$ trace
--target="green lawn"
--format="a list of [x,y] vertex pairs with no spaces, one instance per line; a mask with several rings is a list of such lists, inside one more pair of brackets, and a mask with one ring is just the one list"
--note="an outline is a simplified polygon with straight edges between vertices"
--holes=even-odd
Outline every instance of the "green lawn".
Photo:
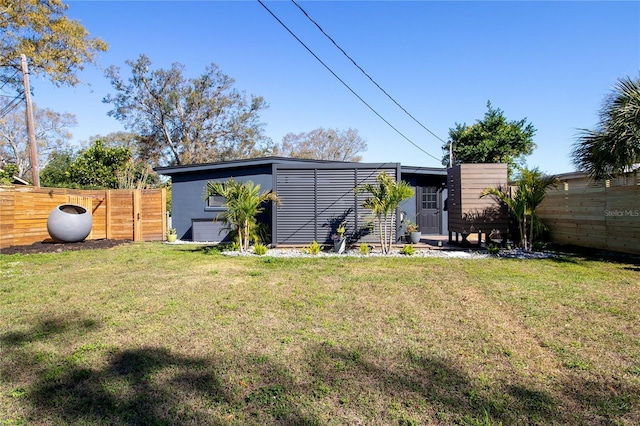
[[396,425],[449,424],[477,425],[548,424],[640,424],[640,264],[567,257],[551,260],[396,258],[332,258],[278,259],[266,257],[231,258],[197,246],[142,243],[108,249],[32,255],[0,255],[0,424],[238,424]]

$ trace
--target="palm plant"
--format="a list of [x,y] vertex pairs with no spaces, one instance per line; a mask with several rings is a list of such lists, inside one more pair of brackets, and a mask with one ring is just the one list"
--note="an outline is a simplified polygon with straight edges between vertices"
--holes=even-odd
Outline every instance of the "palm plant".
[[599,123],[595,130],[581,129],[573,148],[572,155],[574,164],[577,168],[586,172],[594,179],[604,179],[613,177],[615,174],[627,172],[640,162],[640,78],[633,79],[628,77],[617,81],[612,92],[605,100],[599,114]]
[[481,197],[492,196],[497,200],[505,204],[511,212],[518,225],[520,240],[525,250],[531,250],[535,234],[535,223],[540,221],[535,211],[545,198],[547,189],[556,186],[558,179],[554,176],[544,175],[536,168],[531,170],[523,168],[519,170],[519,174],[512,191],[496,188],[487,188],[481,193]]
[[253,230],[257,225],[256,216],[264,211],[263,203],[267,201],[274,201],[277,205],[281,202],[275,193],[265,191],[260,193],[260,185],[257,185],[250,181],[244,183],[238,182],[231,178],[224,182],[208,182],[205,191],[205,200],[209,197],[215,195],[222,196],[225,200],[226,211],[221,214],[222,218],[233,230],[237,231],[238,242],[240,251],[248,250],[250,237]]
[[371,210],[372,214],[375,215],[378,225],[381,249],[384,254],[389,254],[393,241],[393,227],[395,223],[396,211],[402,201],[411,197],[414,195],[414,190],[409,184],[403,181],[398,182],[392,177],[383,172],[376,177],[376,184],[367,183],[356,188],[356,193],[369,193],[370,197],[366,198],[362,203],[363,207]]

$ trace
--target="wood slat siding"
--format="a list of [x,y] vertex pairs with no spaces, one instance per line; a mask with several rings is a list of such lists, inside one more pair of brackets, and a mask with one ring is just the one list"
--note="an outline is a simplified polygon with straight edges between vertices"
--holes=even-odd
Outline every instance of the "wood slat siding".
[[[366,231],[362,228],[372,220],[371,212],[361,207],[362,201],[366,198],[366,194],[356,195],[354,189],[363,183],[375,183],[375,178],[383,170],[354,168],[344,169],[306,169],[279,169],[276,176],[276,192],[282,203],[276,210],[276,229],[274,240],[277,245],[305,245],[315,240],[322,244],[332,244],[331,236],[335,229],[334,223],[344,218],[347,223],[347,234],[351,242],[359,241],[376,243],[379,239],[377,230]],[[395,177],[396,169],[387,169],[386,173]]]
[[507,164],[461,164],[448,169],[447,183],[448,195],[447,205],[448,213],[448,231],[466,234],[481,232],[490,233],[494,228],[505,234],[508,230],[508,214],[504,209],[491,212],[499,206],[492,197],[479,198],[482,191],[488,187],[507,188]]
[[[117,239],[153,241],[164,240],[166,233],[166,189],[138,190],[80,190],[57,188],[13,187],[0,187],[0,248],[18,245],[27,245],[51,239],[47,230],[47,220],[52,210],[61,204],[75,204],[83,206],[92,212],[93,223],[91,232],[86,239]],[[134,209],[136,198],[138,202]]]
[[635,254],[640,254],[640,186],[591,187],[583,186],[576,187],[571,185],[566,191],[561,184],[558,189],[550,189],[537,211],[543,222],[550,228],[552,241],[556,243],[623,252]]

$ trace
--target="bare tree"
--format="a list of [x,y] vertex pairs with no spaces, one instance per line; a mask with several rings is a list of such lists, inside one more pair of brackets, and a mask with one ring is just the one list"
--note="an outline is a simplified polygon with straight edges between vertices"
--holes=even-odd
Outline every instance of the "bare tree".
[[359,153],[367,150],[367,145],[366,140],[359,135],[357,130],[350,128],[344,132],[337,129],[329,129],[319,128],[309,132],[296,134],[292,133],[288,133],[283,137],[282,144],[274,148],[273,154],[296,158],[302,158],[335,161],[360,161],[361,157]]
[[[15,164],[18,170],[18,177],[23,178],[30,176],[31,168],[29,142],[26,130],[25,112],[24,107],[17,108],[0,118],[0,168],[5,164]],[[40,109],[34,105],[34,116],[36,136],[36,140],[38,147],[39,164],[46,165],[49,155],[53,152],[65,150],[69,147],[69,142],[72,136],[68,129],[77,124],[75,116],[69,113],[59,113],[46,108]],[[0,109],[7,102],[6,98],[0,96]]]
[[263,124],[259,120],[259,111],[267,107],[262,97],[247,97],[233,87],[235,81],[220,71],[216,64],[209,65],[201,76],[187,79],[183,75],[184,65],[175,62],[170,69],[150,70],[151,62],[144,54],[135,61],[125,61],[131,69],[131,76],[126,81],[121,77],[119,68],[112,66],[105,73],[117,93],[104,97],[103,102],[112,104],[113,108],[108,114],[124,123],[127,129],[139,135],[138,146],[140,155],[157,164],[187,164],[256,157],[266,153],[269,141],[263,134]]

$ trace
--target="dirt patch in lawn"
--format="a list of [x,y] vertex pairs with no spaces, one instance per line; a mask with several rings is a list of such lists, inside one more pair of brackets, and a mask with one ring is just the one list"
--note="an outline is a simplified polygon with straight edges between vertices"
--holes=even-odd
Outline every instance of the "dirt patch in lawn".
[[20,246],[12,246],[0,248],[0,254],[24,254],[47,253],[58,253],[66,251],[75,250],[102,249],[107,249],[115,247],[122,244],[130,242],[130,240],[120,240],[99,239],[95,240],[86,240],[81,242],[71,243],[63,243],[51,241],[36,242],[30,245]]

